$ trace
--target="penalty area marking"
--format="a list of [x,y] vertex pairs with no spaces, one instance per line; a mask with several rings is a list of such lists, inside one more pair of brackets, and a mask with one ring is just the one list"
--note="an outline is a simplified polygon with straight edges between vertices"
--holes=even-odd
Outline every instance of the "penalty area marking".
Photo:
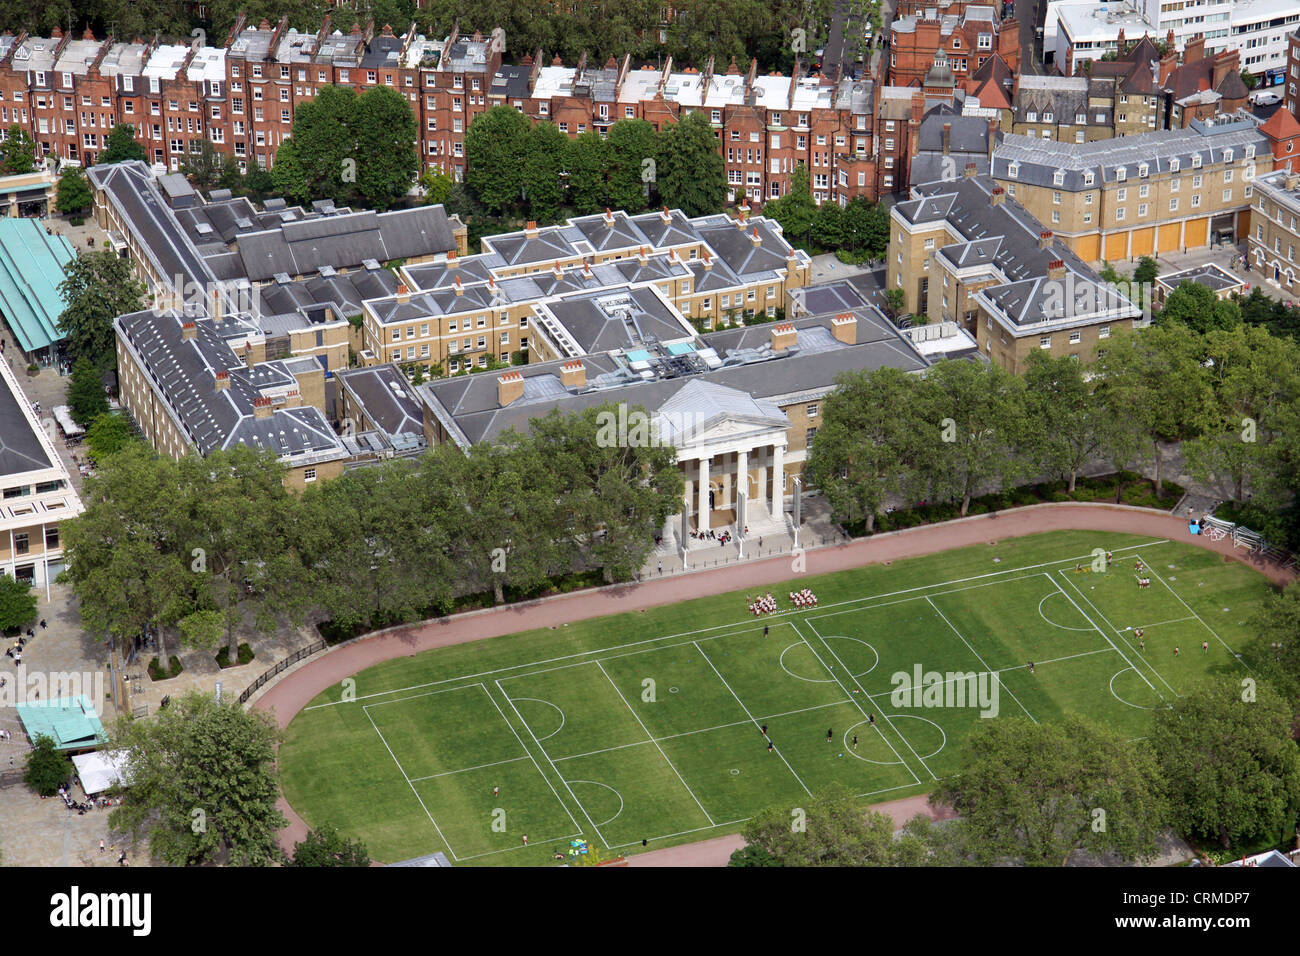
[[612,792],[618,797],[620,805],[618,810],[614,815],[598,824],[593,824],[593,826],[606,826],[620,816],[625,807],[625,802],[620,791],[606,784],[596,781],[574,779],[567,781],[570,787],[575,784],[584,784],[601,787]]
[[837,635],[821,637],[822,641],[839,640],[852,641],[860,644],[870,649],[875,656],[875,660],[871,666],[866,671],[850,674],[854,679],[867,676],[878,666],[880,659],[879,653],[875,647],[866,641],[859,638]]
[[564,728],[566,720],[566,716],[563,710],[559,706],[548,700],[532,697],[516,697],[510,699],[513,701],[530,701],[545,704],[555,709],[560,715],[560,726],[549,734],[535,738],[540,742],[551,738],[559,733]]
[[1092,627],[1072,627],[1060,624],[1047,616],[1043,610],[1043,605],[1049,598],[1062,596],[1060,591],[1054,591],[1045,594],[1038,604],[1038,613],[1043,620],[1052,626],[1069,631],[1090,632],[1094,630]]
[[792,671],[785,665],[784,660],[785,655],[791,650],[797,647],[807,647],[805,642],[800,641],[793,643],[785,648],[782,652],[779,659],[779,665],[783,671],[793,678],[810,683],[831,683],[835,682],[833,677],[821,679],[808,678],[797,674]]
[[1113,675],[1109,682],[1109,689],[1111,694],[1120,702],[1136,709],[1151,710],[1158,709],[1153,706],[1138,705],[1127,700],[1120,696],[1114,689],[1114,681],[1121,675],[1130,671],[1138,673],[1131,665],[1120,670]]
[[924,756],[920,759],[931,759],[945,749],[947,741],[946,734],[941,726],[928,718],[912,714],[892,714],[891,719],[905,718],[919,720],[929,724],[939,731],[942,741],[937,749],[933,752]]

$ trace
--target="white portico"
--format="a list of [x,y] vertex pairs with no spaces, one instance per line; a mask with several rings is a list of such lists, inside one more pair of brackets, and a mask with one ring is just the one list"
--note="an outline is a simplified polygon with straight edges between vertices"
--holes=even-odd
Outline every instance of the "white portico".
[[683,513],[669,520],[670,529],[683,528],[682,515],[694,519],[692,525],[697,531],[734,524],[756,526],[783,521],[786,481],[784,462],[790,421],[777,405],[754,398],[738,390],[699,380],[689,382],[659,408],[656,418],[659,440],[675,446],[686,484]]

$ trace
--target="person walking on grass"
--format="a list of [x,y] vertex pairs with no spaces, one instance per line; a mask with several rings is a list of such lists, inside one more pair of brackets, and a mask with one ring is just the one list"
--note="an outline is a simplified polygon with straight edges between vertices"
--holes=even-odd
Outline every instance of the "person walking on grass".
[[760,729],[761,734],[766,737],[768,730],[768,725],[763,724]]
[[522,844],[525,848],[528,844],[528,839],[527,834],[522,834]]
[[1208,641],[1203,641],[1202,646],[1203,652],[1208,652]]
[[874,714],[868,714],[868,724],[874,726],[875,721]]
[[773,743],[770,739],[767,744],[767,749],[769,753],[774,753],[774,747]]
[[1028,661],[1028,671],[1031,675],[1035,673],[1035,666],[1033,661]]
[[769,636],[770,628],[769,626],[765,625],[764,632],[764,637],[765,637]]
[[857,751],[858,748],[858,735],[854,734],[852,738],[852,748]]
[[1174,656],[1178,658],[1180,651],[1179,647],[1176,646],[1174,649]]
[[827,742],[829,743],[833,742],[833,727],[832,729],[828,729],[827,734]]

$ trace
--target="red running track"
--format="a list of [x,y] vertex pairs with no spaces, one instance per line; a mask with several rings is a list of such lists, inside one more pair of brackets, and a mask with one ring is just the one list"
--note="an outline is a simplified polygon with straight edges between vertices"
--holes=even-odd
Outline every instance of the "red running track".
[[[375,664],[432,649],[602,616],[670,604],[736,590],[780,583],[793,577],[788,554],[642,582],[582,591],[385,630],[325,652],[279,678],[251,706],[272,713],[279,726],[286,727],[299,710],[327,688]],[[1092,503],[1056,503],[1038,505],[878,535],[806,553],[806,574],[815,575],[914,557],[1012,537],[1061,530],[1111,531],[1177,540],[1242,561],[1242,555],[1227,538],[1217,542],[1187,533],[1187,521],[1156,510]],[[719,865],[725,863],[740,837],[724,837],[642,854],[654,861],[636,865]],[[287,852],[307,835],[308,827],[282,796],[278,805],[289,821],[279,840]],[[1279,586],[1290,582],[1296,575],[1273,564],[1251,565]],[[924,796],[881,805],[880,809],[906,802],[914,812],[928,812]]]

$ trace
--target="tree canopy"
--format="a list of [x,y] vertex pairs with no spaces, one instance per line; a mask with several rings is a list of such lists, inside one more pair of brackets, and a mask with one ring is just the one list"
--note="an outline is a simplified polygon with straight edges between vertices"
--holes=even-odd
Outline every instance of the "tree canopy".
[[59,285],[60,296],[66,304],[58,320],[60,330],[65,336],[67,349],[73,360],[85,359],[99,369],[116,367],[116,340],[112,322],[120,315],[138,311],[144,307],[145,287],[134,276],[130,262],[108,249],[95,251],[81,252],[65,266],[65,277]]

